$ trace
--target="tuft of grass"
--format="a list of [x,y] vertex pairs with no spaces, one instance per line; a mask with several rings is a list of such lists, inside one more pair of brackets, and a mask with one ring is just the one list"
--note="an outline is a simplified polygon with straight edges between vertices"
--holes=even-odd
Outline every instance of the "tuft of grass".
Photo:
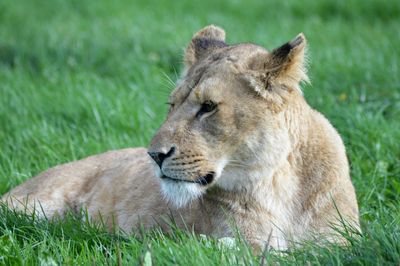
[[395,0],[303,1],[174,1],[86,1],[2,0],[0,4],[0,180],[0,194],[51,166],[108,150],[136,146],[146,146],[165,116],[167,97],[181,68],[183,50],[194,32],[208,24],[215,24],[226,28],[228,43],[252,41],[271,49],[289,40],[299,32],[304,32],[309,42],[311,85],[304,87],[304,94],[310,104],[329,118],[343,137],[351,164],[351,173],[359,204],[363,234],[358,237],[348,236],[351,244],[345,247],[330,245],[321,247],[315,242],[308,242],[284,254],[267,252],[262,257],[252,255],[245,243],[238,238],[239,248],[228,248],[220,245],[216,239],[202,237],[176,229],[169,235],[156,230],[135,236],[117,232],[111,235],[100,226],[85,222],[72,216],[63,221],[44,221],[0,207],[0,264],[147,264],[245,265],[272,264],[348,264],[387,265],[400,263],[400,119],[400,48],[400,2]]

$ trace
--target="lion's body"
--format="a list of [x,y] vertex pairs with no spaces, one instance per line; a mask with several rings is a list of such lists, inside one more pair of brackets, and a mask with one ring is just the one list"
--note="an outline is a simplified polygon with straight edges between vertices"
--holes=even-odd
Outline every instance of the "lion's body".
[[[340,225],[340,218],[358,227],[358,208],[354,190],[349,175],[349,169],[344,146],[338,133],[322,115],[310,108],[296,86],[306,78],[302,68],[303,40],[297,39],[288,44],[292,46],[270,53],[257,46],[248,44],[229,47],[221,43],[224,36],[219,28],[209,27],[197,34],[189,47],[185,58],[187,70],[183,79],[171,96],[173,105],[166,121],[153,139],[149,152],[160,167],[155,164],[142,148],[112,151],[53,168],[15,188],[2,198],[11,206],[20,208],[25,204],[30,208],[43,209],[47,217],[87,208],[89,216],[95,220],[103,219],[110,227],[116,225],[129,232],[141,225],[147,227],[160,226],[167,229],[167,220],[172,216],[178,226],[192,228],[196,232],[220,237],[233,236],[232,226],[236,226],[246,239],[256,246],[263,246],[267,241],[273,248],[286,248],[292,240],[296,241],[309,238],[312,233],[323,233],[335,241],[343,241],[332,229],[332,224]],[[259,68],[263,64],[253,61],[264,58],[271,65],[285,62],[284,69],[280,72],[261,76]],[[208,106],[204,107],[201,103],[209,99],[219,103],[217,111]],[[286,49],[290,59],[281,62],[272,56],[282,56]],[[209,38],[200,42],[195,39],[201,38]],[[205,55],[198,54],[207,51]]]

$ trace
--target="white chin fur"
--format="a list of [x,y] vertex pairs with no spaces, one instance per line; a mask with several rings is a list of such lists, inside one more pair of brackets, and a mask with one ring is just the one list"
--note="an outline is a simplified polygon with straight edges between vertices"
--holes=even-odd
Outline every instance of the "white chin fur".
[[179,208],[183,207],[187,205],[191,202],[201,197],[204,191],[204,189],[197,184],[184,182],[177,182],[169,180],[162,180],[161,187],[162,193],[166,200],[172,204],[176,207]]

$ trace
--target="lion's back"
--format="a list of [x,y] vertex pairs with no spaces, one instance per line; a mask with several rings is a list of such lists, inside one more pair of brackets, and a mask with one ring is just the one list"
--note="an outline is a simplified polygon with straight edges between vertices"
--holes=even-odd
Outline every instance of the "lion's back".
[[56,214],[63,215],[67,210],[78,211],[81,209],[88,209],[89,212],[95,213],[100,211],[106,215],[114,211],[116,205],[121,205],[122,202],[129,201],[129,198],[143,197],[143,190],[146,190],[147,195],[152,194],[151,189],[156,195],[158,192],[158,183],[154,173],[153,166],[145,148],[126,148],[128,149],[115,150],[92,156],[76,161],[56,166],[45,171],[16,187],[2,197],[2,201],[6,201],[9,206],[15,208],[25,208],[26,206],[28,211],[43,209],[47,217],[51,217]]

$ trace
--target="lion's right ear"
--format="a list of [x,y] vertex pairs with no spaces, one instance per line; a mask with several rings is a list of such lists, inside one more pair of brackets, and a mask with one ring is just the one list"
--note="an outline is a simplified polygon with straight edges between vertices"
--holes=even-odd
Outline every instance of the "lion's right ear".
[[299,86],[301,82],[309,82],[306,65],[307,58],[306,53],[306,37],[301,33],[292,40],[273,50],[271,53],[258,55],[254,56],[249,62],[248,67],[255,72],[246,78],[252,84],[256,91],[265,97],[270,92],[274,91],[275,87],[301,90]]
[[225,31],[221,28],[213,25],[209,25],[197,32],[193,37],[191,41],[186,49],[184,59],[185,67],[189,68],[197,61],[204,56],[208,54],[214,50],[220,48],[227,46],[225,42]]

